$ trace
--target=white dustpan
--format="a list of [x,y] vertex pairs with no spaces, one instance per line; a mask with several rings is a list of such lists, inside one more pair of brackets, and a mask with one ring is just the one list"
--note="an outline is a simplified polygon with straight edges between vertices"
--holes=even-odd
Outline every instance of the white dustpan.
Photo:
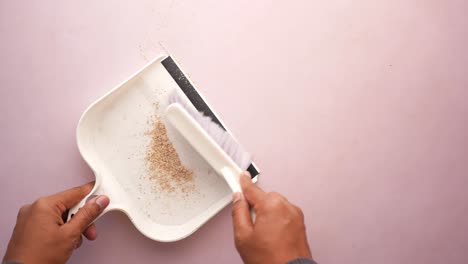
[[[82,115],[77,128],[77,142],[80,153],[95,173],[96,183],[90,194],[74,208],[70,209],[69,218],[77,212],[91,196],[102,194],[109,196],[111,202],[101,215],[112,210],[118,210],[124,212],[142,234],[154,240],[167,242],[179,240],[191,234],[223,208],[230,202],[232,193],[223,178],[217,175],[204,159],[200,157],[177,131],[166,122],[168,134],[184,165],[194,171],[195,192],[188,194],[158,192],[154,187],[154,182],[147,177],[145,154],[150,138],[144,133],[151,129],[151,122],[148,123],[152,116],[159,115],[164,119],[164,111],[169,94],[175,89],[180,89],[199,111],[203,111],[222,124],[172,58],[167,56],[160,56],[93,104]],[[259,174],[257,169],[253,163],[249,169],[254,178]]]

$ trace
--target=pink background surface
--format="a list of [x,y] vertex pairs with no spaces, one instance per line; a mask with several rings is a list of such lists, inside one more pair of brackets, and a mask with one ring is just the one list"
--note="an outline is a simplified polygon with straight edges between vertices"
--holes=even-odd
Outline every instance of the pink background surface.
[[[81,159],[75,143],[75,126],[83,110],[96,99],[140,68],[161,51],[160,42],[173,53],[237,137],[252,151],[263,173],[259,183],[264,189],[281,192],[304,209],[313,255],[321,263],[468,263],[468,231],[468,102],[468,21],[466,17],[468,2],[464,0],[414,1],[399,0],[261,1],[157,1],[153,0],[55,1],[0,1],[0,107],[1,113],[0,160],[1,186],[0,251],[4,253],[19,206],[42,196],[90,181],[94,176]],[[123,214],[111,213],[98,220],[99,240],[86,244],[72,256],[70,263],[204,263],[211,260],[221,263],[240,263],[232,241],[230,210],[226,209],[192,236],[180,242],[165,244],[152,241],[142,236]]]

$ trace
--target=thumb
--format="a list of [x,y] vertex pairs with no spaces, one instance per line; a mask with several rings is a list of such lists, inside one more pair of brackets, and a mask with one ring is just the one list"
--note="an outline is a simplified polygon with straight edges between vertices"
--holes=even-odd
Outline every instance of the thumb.
[[253,229],[253,225],[250,214],[249,205],[247,201],[244,197],[242,193],[238,192],[233,194],[232,220],[233,218],[234,234],[236,241],[243,240]]
[[67,224],[69,228],[80,231],[80,233],[84,232],[88,226],[92,224],[92,223],[102,212],[108,205],[110,201],[108,197],[103,195],[95,197],[91,199],[81,208],[79,210]]

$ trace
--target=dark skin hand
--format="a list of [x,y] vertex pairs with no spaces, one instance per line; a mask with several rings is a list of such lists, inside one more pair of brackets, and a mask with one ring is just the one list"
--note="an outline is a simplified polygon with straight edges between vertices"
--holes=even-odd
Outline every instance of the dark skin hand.
[[[246,172],[240,178],[243,194],[239,193],[235,193],[233,197],[234,203],[232,213],[236,247],[244,263],[251,264],[284,264],[292,260],[299,258],[312,258],[311,252],[307,241],[303,214],[300,208],[292,204],[284,197],[277,193],[272,192],[267,193],[251,182],[250,174]],[[254,223],[251,219],[249,207],[252,207],[256,213],[256,218]]]
[[3,261],[13,261],[27,264],[40,263],[61,264],[65,263],[70,257],[74,250],[80,246],[82,242],[82,233],[88,240],[94,240],[97,236],[95,225],[90,225],[99,215],[109,203],[109,199],[105,196],[97,196],[88,201],[69,222],[65,223],[61,216],[68,210],[80,201],[92,190],[94,183],[88,183],[88,184],[78,187],[53,195],[41,198],[31,204],[23,206],[19,211],[16,224]]
[[[74,250],[82,244],[82,234],[90,240],[95,240],[97,235],[95,227],[91,223],[99,216],[109,203],[109,199],[105,196],[97,196],[87,202],[69,222],[64,223],[62,215],[86,196],[92,189],[94,182],[56,194],[39,199],[32,204],[23,206],[19,211],[17,221],[4,260],[30,264],[38,263],[63,264],[69,259]],[[248,264],[266,263],[271,264],[283,264],[298,258],[312,258],[306,236],[303,212],[278,193],[266,193],[251,182],[250,176],[246,171],[240,178],[243,193],[234,193],[233,198],[233,208],[232,213],[236,247],[243,261]],[[256,211],[256,219],[254,223],[251,218],[250,211],[251,207]]]

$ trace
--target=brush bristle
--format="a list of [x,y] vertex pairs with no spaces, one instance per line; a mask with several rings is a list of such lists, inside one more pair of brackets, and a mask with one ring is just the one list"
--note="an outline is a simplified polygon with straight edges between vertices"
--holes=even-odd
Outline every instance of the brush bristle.
[[251,163],[251,155],[226,131],[222,128],[209,117],[189,106],[187,102],[182,99],[177,93],[177,90],[169,96],[169,104],[177,103],[181,105],[200,125],[211,137],[225,152],[242,170],[246,170]]

